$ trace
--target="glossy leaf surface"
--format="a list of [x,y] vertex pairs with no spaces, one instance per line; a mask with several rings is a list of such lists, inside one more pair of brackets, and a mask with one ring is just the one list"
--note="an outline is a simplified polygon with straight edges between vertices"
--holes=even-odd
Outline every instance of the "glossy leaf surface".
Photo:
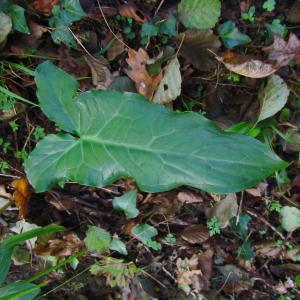
[[143,96],[133,93],[93,90],[83,93],[74,99],[78,84],[72,77],[49,62],[45,62],[38,67],[36,73],[36,81],[41,108],[48,117],[56,122],[62,129],[71,133],[51,134],[38,143],[36,148],[30,155],[26,165],[26,172],[31,183],[38,193],[50,189],[58,183],[70,180],[82,184],[101,187],[125,177],[133,178],[141,190],[149,192],[166,191],[182,185],[187,185],[216,193],[225,193],[239,191],[249,187],[287,165],[274,154],[267,146],[252,138],[232,133],[226,133],[221,130],[211,121],[196,113],[190,112],[182,113],[174,112],[160,105],[148,102]]

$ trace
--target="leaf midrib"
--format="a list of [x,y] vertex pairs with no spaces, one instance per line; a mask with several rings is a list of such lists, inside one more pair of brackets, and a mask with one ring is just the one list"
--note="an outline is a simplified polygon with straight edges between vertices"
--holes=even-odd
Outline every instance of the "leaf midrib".
[[[89,136],[83,136],[79,138],[79,141],[85,141],[107,146],[112,146],[130,149],[137,150],[150,153],[151,154],[156,153],[159,155],[163,154],[172,155],[179,157],[180,157],[184,156],[186,159],[186,153],[182,153],[171,151],[161,150],[163,149],[151,148],[148,149],[137,145],[123,143],[119,143],[108,140],[100,139],[99,137]],[[191,154],[189,154],[189,156],[197,159],[201,159],[205,161],[218,161],[248,166],[249,165],[253,165],[253,161],[252,163],[245,163],[244,161],[240,161],[238,162],[233,160],[233,161],[229,160],[213,158],[203,156]]]

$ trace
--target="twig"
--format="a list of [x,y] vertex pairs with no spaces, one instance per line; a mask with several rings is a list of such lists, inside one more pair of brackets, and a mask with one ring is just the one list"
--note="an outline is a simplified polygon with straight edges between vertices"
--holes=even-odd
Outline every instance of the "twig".
[[259,216],[255,213],[249,210],[247,210],[247,214],[248,213],[264,223],[269,227],[276,233],[279,235],[282,240],[285,240],[285,236],[281,233],[272,225],[265,219],[263,217]]
[[100,3],[99,0],[97,0],[98,5],[102,16],[106,25],[115,38],[120,42],[127,48],[130,49],[130,47],[122,40],[114,33],[109,24],[105,16]]
[[154,16],[156,16],[156,15],[160,9],[163,4],[165,0],[161,0],[156,10],[155,11]]

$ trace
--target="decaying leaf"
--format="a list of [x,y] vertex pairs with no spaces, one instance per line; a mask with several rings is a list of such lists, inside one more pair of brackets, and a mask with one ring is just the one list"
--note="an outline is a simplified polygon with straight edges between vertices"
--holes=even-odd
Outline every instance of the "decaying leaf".
[[11,46],[11,51],[15,53],[23,53],[27,51],[31,48],[36,49],[42,43],[42,39],[41,38],[45,32],[49,31],[49,29],[48,28],[30,20],[28,21],[28,25],[30,32],[30,34],[22,35],[18,35],[17,37],[13,38]]
[[293,4],[289,11],[286,15],[287,19],[288,22],[295,23],[299,23],[300,21],[300,2],[299,0],[295,0]]
[[222,266],[218,266],[217,268],[221,273],[223,276],[223,280],[225,284],[226,282],[226,290],[231,290],[240,291],[247,290],[252,287],[251,279],[248,273],[239,268],[234,265],[230,264],[229,264]]
[[105,58],[101,56],[97,57],[99,58],[88,56],[90,55],[85,55],[85,60],[89,66],[91,71],[93,85],[100,89],[105,89],[111,84],[113,79],[111,73],[109,69],[109,64]]
[[261,78],[266,77],[276,72],[277,68],[274,67],[274,65],[257,59],[254,59],[248,56],[231,52],[227,52],[222,55],[217,57],[218,60],[224,64],[226,68],[233,72],[246,77],[255,78]]
[[49,240],[46,245],[42,246],[37,246],[34,250],[35,254],[42,256],[47,256],[49,255],[54,256],[59,259],[60,258],[70,256],[76,253],[79,249],[83,247],[84,244],[78,237],[74,232],[69,232],[62,237],[62,239],[57,239]]
[[199,203],[203,202],[203,198],[199,195],[190,191],[182,191],[177,194],[177,199],[179,202],[188,204],[193,203]]
[[61,1],[59,0],[35,0],[31,5],[33,9],[37,10],[38,11],[47,15],[51,13],[52,10],[54,5],[56,5]]
[[181,238],[191,244],[201,244],[210,238],[208,230],[206,226],[201,224],[192,224],[192,225],[185,227],[181,234]]
[[149,59],[147,52],[141,48],[137,51],[130,49],[128,51],[128,57],[126,60],[129,66],[129,69],[124,70],[130,78],[135,82],[136,88],[139,93],[145,96],[150,100],[151,100],[158,85],[162,78],[162,72],[154,76],[150,76],[146,68],[146,64]]
[[165,193],[152,194],[144,203],[149,203],[154,204],[153,210],[153,214],[156,215],[164,216],[164,218],[171,218],[175,216],[182,206],[182,202],[177,201],[176,192],[172,191]]
[[124,52],[125,48],[125,47],[124,43],[121,42],[122,38],[123,37],[119,34],[118,33],[118,37],[120,40],[116,39],[115,37],[110,48],[108,49],[107,54],[107,59],[110,61],[112,61],[117,57]]
[[260,104],[260,111],[257,122],[261,121],[274,115],[284,107],[288,99],[289,94],[289,90],[287,86],[280,76],[274,74],[269,78],[265,87],[260,90],[258,97]]
[[119,14],[126,17],[131,18],[138,22],[146,22],[150,20],[150,18],[142,11],[132,2],[127,3],[119,7]]
[[177,270],[176,269],[177,276],[176,280],[178,285],[183,289],[187,291],[190,287],[194,290],[198,292],[203,291],[208,291],[210,288],[210,278],[212,274],[212,261],[214,253],[212,249],[208,249],[205,253],[195,254],[189,259],[185,258],[185,259],[178,258],[176,262]]
[[204,71],[208,71],[215,67],[216,63],[213,55],[208,49],[215,53],[220,48],[221,44],[218,37],[214,34],[212,30],[202,30],[192,29],[184,32],[178,35],[175,39],[178,46],[181,44],[180,50],[179,54],[180,54],[187,60],[192,63],[193,66],[200,70]]
[[214,217],[217,217],[221,224],[221,228],[225,228],[229,223],[229,220],[233,217],[237,215],[238,211],[238,207],[236,194],[232,193],[233,194],[228,194],[225,198],[220,201],[215,205],[207,211],[207,217],[210,219]]
[[265,242],[255,245],[254,246],[255,253],[264,256],[274,258],[278,257],[282,250],[283,249],[279,246],[278,246],[277,242],[273,241],[269,241]]
[[288,65],[289,61],[293,59],[298,63],[300,63],[300,41],[297,36],[293,33],[290,33],[289,38],[287,42],[282,38],[276,35],[274,37],[274,41],[272,45],[263,48],[263,51],[267,52],[269,54],[268,59],[268,60],[273,61],[276,63],[276,67],[279,68]]
[[20,218],[24,218],[27,213],[28,209],[28,206],[31,194],[30,192],[29,183],[26,177],[21,177],[23,178],[17,179],[12,181],[11,186],[14,187],[13,200],[18,208],[19,208],[19,216]]
[[182,80],[180,70],[180,65],[178,60],[177,57],[170,61],[168,65],[164,68],[163,72],[163,76],[162,80],[161,80],[152,100],[154,103],[165,104],[170,102],[174,100],[180,95],[181,91],[181,86]]

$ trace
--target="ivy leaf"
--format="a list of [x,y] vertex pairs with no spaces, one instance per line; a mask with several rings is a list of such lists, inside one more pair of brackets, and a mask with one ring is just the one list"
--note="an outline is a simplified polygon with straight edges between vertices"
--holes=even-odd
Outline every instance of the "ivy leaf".
[[74,99],[78,85],[74,78],[48,61],[40,65],[36,71],[37,94],[42,111],[64,130],[73,134],[64,133],[48,135],[38,143],[36,149],[30,154],[25,166],[28,179],[37,192],[47,191],[61,181],[75,181],[81,184],[102,187],[124,177],[132,177],[142,191],[153,192],[166,191],[182,185],[187,185],[216,193],[225,193],[239,191],[250,187],[276,171],[287,166],[287,163],[279,159],[267,146],[252,138],[237,134],[223,132],[212,122],[195,112],[182,113],[174,112],[160,105],[151,103],[143,96],[132,93],[121,93],[110,91],[93,90],[83,93]]
[[25,17],[25,12],[24,8],[16,4],[14,4],[10,6],[10,16],[12,20],[14,29],[22,33],[30,34],[30,31],[27,25]]
[[251,219],[251,218],[248,214],[244,213],[241,213],[239,217],[238,223],[237,221],[237,217],[232,217],[234,218],[230,219],[230,225],[233,231],[237,233],[241,238],[245,240],[247,238],[248,234],[248,224]]
[[258,96],[260,104],[260,111],[257,123],[274,115],[283,108],[287,101],[289,94],[289,90],[287,86],[280,76],[276,75],[272,75],[268,80],[267,85],[262,89],[260,91]]
[[235,47],[236,46],[243,45],[247,44],[251,42],[251,38],[247,35],[240,32],[237,27],[236,28],[235,22],[229,20],[222,24],[218,27],[218,32],[220,36],[224,43],[225,47],[226,47],[230,49]]
[[109,249],[109,248],[111,244],[111,237],[110,233],[103,229],[99,227],[93,226],[89,226],[88,230],[86,234],[86,238],[84,240],[85,243],[87,248],[89,252],[95,252],[99,254]]
[[288,32],[288,30],[286,26],[281,24],[281,21],[278,19],[274,19],[271,24],[266,24],[265,26],[267,30],[268,34],[267,44],[269,41],[269,43],[273,41],[273,36],[276,35],[282,38],[284,38],[287,36]]
[[220,15],[221,11],[221,2],[218,0],[181,0],[178,6],[179,19],[187,28],[206,29],[213,28],[215,25]]
[[300,227],[300,210],[295,207],[285,206],[281,209],[281,210],[280,214],[282,219],[281,222],[282,228],[289,232],[293,232],[294,231]]
[[156,228],[150,225],[146,224],[141,224],[132,228],[131,232],[135,237],[137,239],[143,243],[143,244],[147,244],[148,242],[152,241],[152,238],[158,234],[158,232]]
[[121,240],[117,238],[113,238],[113,239],[109,248],[110,249],[116,251],[121,254],[124,255],[128,255],[127,248],[126,250],[126,245]]
[[64,43],[72,47],[76,47],[76,43],[74,38],[68,27],[74,22],[82,19],[85,15],[85,14],[81,7],[79,0],[61,0],[59,5],[55,5],[52,10],[52,17],[49,21],[49,25],[55,28],[51,34],[53,41],[58,44]]
[[136,189],[133,190],[119,197],[115,197],[112,202],[114,209],[118,210],[122,210],[125,214],[127,218],[134,218],[139,215],[139,211],[136,207],[136,203],[137,191]]

